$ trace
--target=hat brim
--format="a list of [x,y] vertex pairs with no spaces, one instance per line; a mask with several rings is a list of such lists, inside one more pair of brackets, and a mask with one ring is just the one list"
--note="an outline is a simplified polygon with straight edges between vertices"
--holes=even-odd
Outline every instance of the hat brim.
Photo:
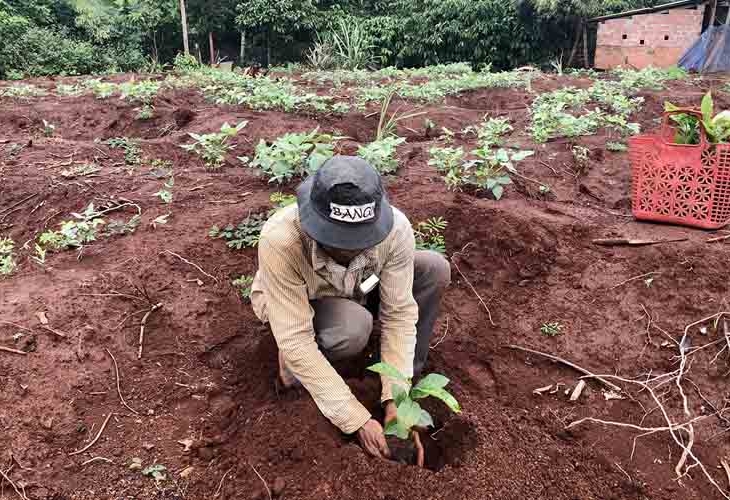
[[380,211],[377,219],[368,223],[352,224],[334,221],[320,214],[312,205],[310,196],[313,184],[313,175],[300,185],[297,190],[297,198],[300,223],[303,230],[313,239],[323,245],[333,248],[345,250],[359,250],[374,247],[385,239],[391,231],[394,223],[393,211],[384,192],[381,202]]

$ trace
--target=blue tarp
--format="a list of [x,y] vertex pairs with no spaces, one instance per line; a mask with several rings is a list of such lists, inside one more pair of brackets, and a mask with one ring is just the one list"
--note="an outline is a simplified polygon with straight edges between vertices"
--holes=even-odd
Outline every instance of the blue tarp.
[[712,26],[705,31],[697,41],[682,57],[678,63],[679,66],[687,70],[703,73],[730,72],[730,25]]

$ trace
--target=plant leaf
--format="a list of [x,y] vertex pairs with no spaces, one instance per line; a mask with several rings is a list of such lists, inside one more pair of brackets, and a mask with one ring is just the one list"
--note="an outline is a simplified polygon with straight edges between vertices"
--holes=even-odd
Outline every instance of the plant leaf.
[[417,425],[420,427],[433,427],[434,425],[433,420],[431,416],[427,411],[422,409],[419,421]]
[[398,407],[397,412],[397,419],[399,426],[404,427],[408,432],[414,426],[418,424],[421,418],[422,409],[418,403],[407,397]]
[[383,362],[379,362],[366,368],[370,371],[396,379],[407,382],[410,380],[403,375],[400,371],[391,365],[387,363]]
[[400,385],[393,383],[392,386],[392,393],[394,402],[398,407],[408,396],[408,391]]
[[411,392],[411,398],[416,399],[421,399],[430,396],[435,397],[445,403],[450,409],[456,413],[460,413],[461,409],[457,400],[449,392],[442,388],[434,390],[422,389],[414,389]]
[[398,433],[398,423],[397,419],[394,419],[389,422],[385,425],[384,432],[385,435],[397,435]]
[[701,104],[701,109],[703,117],[703,121],[707,123],[707,122],[711,122],[714,108],[714,104],[711,93],[712,92],[708,91],[703,98]]
[[436,390],[444,388],[448,384],[450,380],[446,377],[440,374],[432,373],[421,379],[418,383],[414,388],[414,390]]
[[514,161],[519,161],[523,160],[528,157],[534,155],[534,151],[528,150],[519,150],[521,151],[517,151],[511,155],[511,160]]
[[497,185],[492,188],[492,192],[496,200],[500,200],[503,194],[504,189],[501,185]]

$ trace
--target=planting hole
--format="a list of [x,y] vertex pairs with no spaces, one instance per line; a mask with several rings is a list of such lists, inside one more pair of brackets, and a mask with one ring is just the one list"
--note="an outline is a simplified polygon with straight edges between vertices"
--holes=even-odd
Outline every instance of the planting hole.
[[628,36],[627,34],[623,34],[622,37],[623,40],[625,40],[629,37]]
[[669,35],[665,35],[664,38],[665,41],[668,41],[669,39]]
[[643,40],[640,40],[640,45],[644,45],[645,44],[645,40],[641,39]]
[[[477,436],[471,425],[461,418],[455,417],[443,425],[437,425],[435,430],[420,433],[421,441],[424,448],[424,468],[437,472],[441,470],[447,465],[458,467],[464,464],[466,454],[477,446]],[[393,436],[388,436],[387,441],[394,460],[405,465],[416,465],[416,452],[415,447],[411,441],[401,440]]]

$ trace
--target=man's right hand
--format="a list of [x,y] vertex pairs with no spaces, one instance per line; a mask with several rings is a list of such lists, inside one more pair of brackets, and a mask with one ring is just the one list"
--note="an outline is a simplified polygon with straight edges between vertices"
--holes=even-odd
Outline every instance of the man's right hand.
[[364,448],[366,452],[375,457],[382,458],[390,458],[390,452],[387,445],[383,428],[377,420],[371,419],[359,429],[357,433],[360,444]]

